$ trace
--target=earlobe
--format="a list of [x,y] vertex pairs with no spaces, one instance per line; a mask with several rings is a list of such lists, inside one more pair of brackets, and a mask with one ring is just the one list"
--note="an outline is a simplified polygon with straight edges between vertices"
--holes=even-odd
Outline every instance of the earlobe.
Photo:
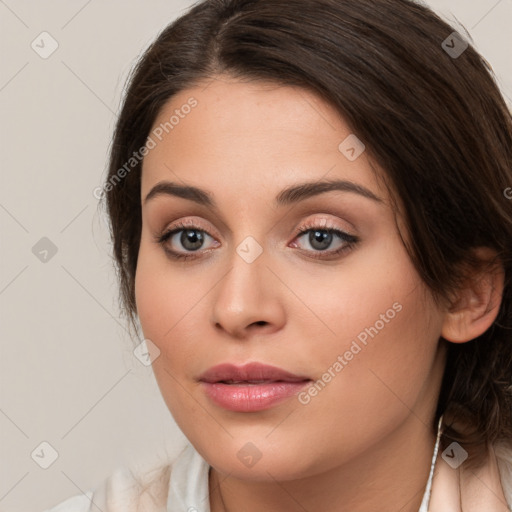
[[505,276],[503,266],[500,261],[492,262],[496,257],[496,252],[488,248],[479,248],[474,251],[475,256],[487,264],[476,270],[467,277],[466,283],[458,292],[455,300],[447,309],[441,333],[442,338],[455,343],[463,343],[476,338],[486,332],[497,318],[502,300]]

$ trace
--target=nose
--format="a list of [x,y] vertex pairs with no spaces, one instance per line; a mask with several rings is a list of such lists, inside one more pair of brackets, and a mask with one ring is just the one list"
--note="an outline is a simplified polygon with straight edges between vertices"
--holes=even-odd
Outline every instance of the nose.
[[245,339],[257,334],[270,334],[279,330],[284,325],[285,317],[284,305],[281,295],[283,293],[282,286],[274,271],[270,271],[265,253],[261,254],[255,261],[248,263],[234,251],[230,268],[214,289],[214,293],[212,297],[212,322],[217,330],[221,330],[233,337],[239,339]]

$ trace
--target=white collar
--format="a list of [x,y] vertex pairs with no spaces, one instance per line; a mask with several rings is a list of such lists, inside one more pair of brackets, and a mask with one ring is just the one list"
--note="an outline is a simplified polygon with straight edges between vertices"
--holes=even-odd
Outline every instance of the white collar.
[[439,419],[437,432],[437,436],[436,440],[433,454],[431,462],[431,466],[429,475],[422,501],[418,512],[428,512],[432,488],[433,478],[434,471],[437,458],[442,430],[442,423],[443,415]]

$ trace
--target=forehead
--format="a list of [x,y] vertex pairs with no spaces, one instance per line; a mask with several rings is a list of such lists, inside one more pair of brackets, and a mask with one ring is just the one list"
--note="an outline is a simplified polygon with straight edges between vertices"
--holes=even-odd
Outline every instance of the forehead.
[[149,134],[156,146],[144,157],[142,179],[142,196],[159,180],[179,180],[216,192],[221,186],[239,184],[239,193],[249,193],[255,190],[266,190],[273,194],[296,181],[345,178],[361,184],[384,198],[387,194],[378,181],[365,152],[352,161],[342,151],[346,150],[346,140],[359,152],[358,142],[350,128],[336,110],[314,93],[303,88],[284,86],[269,82],[248,82],[230,78],[218,77],[198,86],[181,91],[167,102],[161,110]]

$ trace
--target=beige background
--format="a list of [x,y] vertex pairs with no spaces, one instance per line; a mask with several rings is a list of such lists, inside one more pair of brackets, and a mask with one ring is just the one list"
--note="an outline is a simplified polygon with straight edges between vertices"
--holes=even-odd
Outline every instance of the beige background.
[[[118,316],[116,283],[111,264],[106,226],[92,191],[102,183],[110,138],[125,79],[137,56],[165,25],[193,3],[185,0],[158,0],[124,2],[120,0],[66,0],[30,1],[0,0],[0,42],[2,61],[0,73],[1,143],[0,227],[2,231],[0,289],[1,327],[0,364],[0,512],[40,511],[82,491],[93,488],[119,466],[148,467],[167,453],[173,457],[183,445],[184,437],[176,427],[160,395],[150,368],[142,365],[132,354],[134,346]],[[433,0],[428,3],[449,20],[457,19],[467,28],[479,50],[493,66],[508,101],[512,105],[512,66],[510,61],[512,14],[512,0]],[[45,30],[59,44],[56,51],[44,60],[30,45],[35,39],[39,53],[51,49],[52,40],[47,35],[43,46],[38,37]],[[37,258],[32,248],[43,257],[47,242],[38,242],[46,236],[58,252],[48,252],[46,263]],[[47,470],[39,466],[50,461],[52,451],[40,443],[48,442],[59,456]]]

